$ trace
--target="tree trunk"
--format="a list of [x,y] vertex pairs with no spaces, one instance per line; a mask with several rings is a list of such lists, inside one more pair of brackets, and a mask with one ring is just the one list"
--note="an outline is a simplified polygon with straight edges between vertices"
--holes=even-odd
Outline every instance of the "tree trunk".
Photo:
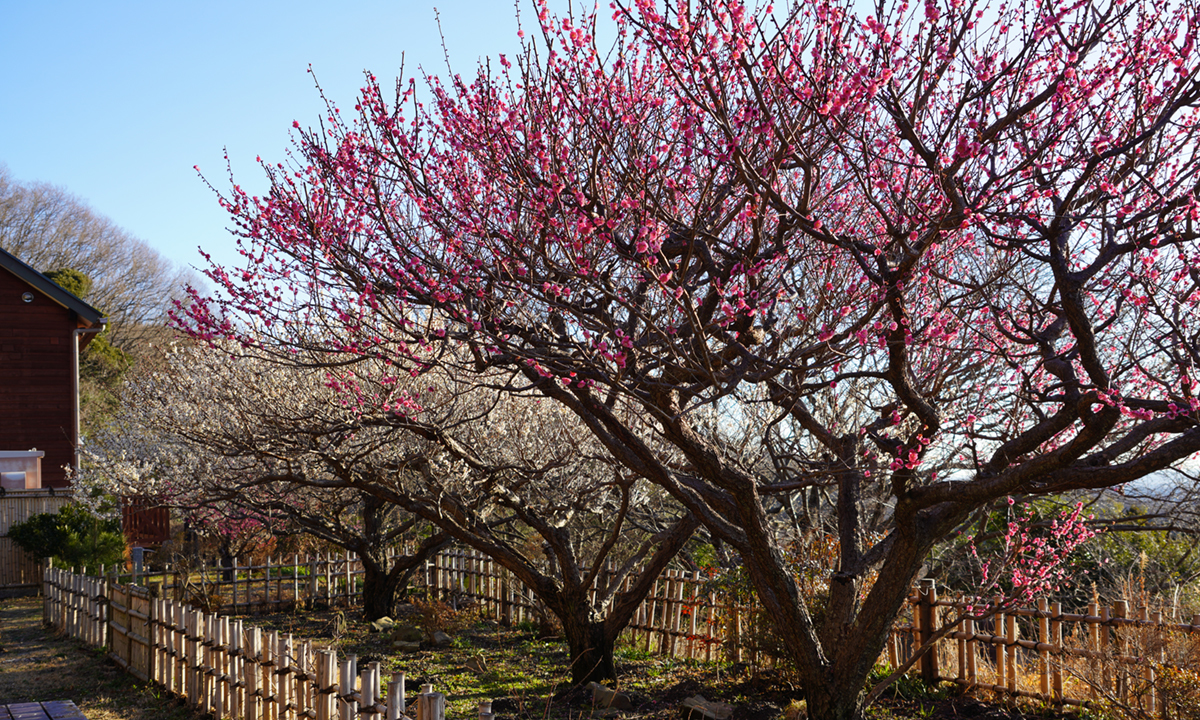
[[222,569],[221,576],[223,582],[232,582],[234,579],[234,563],[235,557],[227,540],[223,539],[219,545],[219,564]]
[[571,676],[573,685],[581,685],[591,682],[608,682],[616,679],[615,665],[613,655],[615,638],[609,636],[605,629],[605,623],[593,621],[591,617],[591,609],[583,603],[576,613],[559,615],[568,645],[571,664]]
[[363,587],[363,606],[364,618],[368,621],[373,621],[392,614],[396,601],[397,590],[403,575],[399,573],[385,573],[380,565],[363,557],[364,580]]
[[831,683],[805,688],[808,717],[814,720],[859,720],[863,717],[866,692],[861,685],[858,689],[847,687],[845,681],[839,682],[831,678]]

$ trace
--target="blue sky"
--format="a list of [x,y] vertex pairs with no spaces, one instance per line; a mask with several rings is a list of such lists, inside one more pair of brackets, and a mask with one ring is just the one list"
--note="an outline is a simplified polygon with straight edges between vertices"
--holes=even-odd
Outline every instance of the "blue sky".
[[[237,263],[225,215],[192,167],[197,164],[218,189],[228,188],[222,149],[227,147],[238,182],[252,191],[262,190],[262,175],[253,158],[283,159],[293,119],[305,126],[318,118],[323,105],[306,70],[311,63],[328,96],[344,107],[352,106],[366,68],[384,80],[395,77],[403,58],[408,73],[419,65],[436,74],[446,74],[434,6],[438,11],[454,70],[468,74],[482,57],[516,52],[516,8],[507,0],[397,0],[322,2],[94,2],[0,0],[0,160],[19,182],[46,182],[65,188],[178,264],[203,266],[196,249],[200,245],[221,261]],[[526,22],[534,18],[528,0],[521,0]]]

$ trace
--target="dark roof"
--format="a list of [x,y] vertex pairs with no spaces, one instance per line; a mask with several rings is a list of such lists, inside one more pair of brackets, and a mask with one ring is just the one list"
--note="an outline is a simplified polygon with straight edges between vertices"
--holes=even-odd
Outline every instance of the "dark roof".
[[74,312],[87,327],[95,327],[105,323],[105,317],[103,313],[69,292],[4,249],[0,247],[0,267],[6,269],[62,307]]

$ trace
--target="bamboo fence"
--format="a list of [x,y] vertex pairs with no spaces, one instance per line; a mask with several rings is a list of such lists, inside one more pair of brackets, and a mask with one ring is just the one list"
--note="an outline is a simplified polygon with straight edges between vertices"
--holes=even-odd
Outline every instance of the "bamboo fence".
[[[361,718],[396,720],[445,720],[445,697],[424,684],[414,699],[406,698],[404,673],[394,673],[384,687],[379,661],[360,668],[354,655],[339,661],[334,650],[315,648],[311,642],[294,643],[291,636],[243,624],[243,620],[201,611],[171,599],[152,597],[145,587],[112,584],[106,580],[50,567],[44,572],[45,620],[58,629],[95,647],[105,647],[116,663],[141,680],[154,683],[183,698],[193,707],[219,718],[242,720],[354,720]],[[494,720],[490,701],[479,703],[478,720]]]
[[36,514],[57,512],[59,508],[71,501],[71,492],[47,488],[11,491],[0,494],[0,597],[12,594],[36,594],[40,585],[42,566],[40,562],[17,546],[6,534],[12,525],[23,521]]
[[911,598],[911,623],[894,627],[886,649],[888,663],[895,668],[931,639],[936,631],[949,623],[953,627],[919,660],[920,673],[928,680],[949,681],[976,691],[991,691],[1004,696],[1033,698],[1050,704],[1084,706],[1104,701],[1138,709],[1141,715],[1171,717],[1173,697],[1160,697],[1155,675],[1165,669],[1194,669],[1200,661],[1200,614],[1192,615],[1186,623],[1164,616],[1164,612],[1143,605],[1132,612],[1128,601],[1118,601],[1106,606],[1093,601],[1083,613],[1064,612],[1061,603],[1038,599],[1035,607],[1006,607],[998,597],[989,609],[969,608],[959,601],[939,599],[932,582],[924,583]]
[[[1041,601],[1033,608],[1000,607],[998,612],[974,619],[965,616],[966,607],[960,602],[939,598],[932,584],[916,589],[889,636],[881,660],[894,668],[909,661],[946,623],[953,623],[916,664],[925,680],[954,682],[975,689],[1069,705],[1109,701],[1135,706],[1149,714],[1163,714],[1165,701],[1156,695],[1155,675],[1161,667],[1196,667],[1200,662],[1200,614],[1183,623],[1149,608],[1132,609],[1127,601],[1104,607],[1094,603],[1083,613],[1064,612],[1060,604]],[[657,580],[624,633],[623,641],[649,654],[706,661],[725,660],[761,666],[775,665],[785,654],[760,607],[732,601],[724,590],[699,573],[667,570]],[[288,565],[239,566],[230,579],[209,581],[223,600],[220,610],[242,612],[296,603],[353,601],[362,567],[354,555],[293,557]],[[449,549],[435,555],[414,578],[410,589],[506,625],[545,619],[546,611],[529,590],[490,558],[471,550]],[[143,672],[148,661],[136,655],[139,638],[151,636],[139,622],[148,612],[141,602],[115,594],[111,611],[116,622],[109,631],[111,647],[127,647],[131,672]],[[618,576],[612,567],[599,574],[596,592],[607,592]],[[158,589],[176,587],[160,576],[141,577]],[[310,649],[303,674],[316,677]],[[70,614],[56,624],[67,626],[83,622]],[[118,607],[130,609],[130,616],[118,615]],[[276,647],[274,639],[262,647]],[[184,625],[177,617],[172,626]]]

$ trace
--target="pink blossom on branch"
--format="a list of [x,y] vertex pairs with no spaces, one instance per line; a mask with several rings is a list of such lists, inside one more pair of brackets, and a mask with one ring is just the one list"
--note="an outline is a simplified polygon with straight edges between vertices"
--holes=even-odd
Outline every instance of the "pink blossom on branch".
[[[882,4],[860,14],[855,3],[821,0],[768,12],[736,0],[678,2],[614,3],[611,49],[597,49],[594,14],[557,17],[540,1],[536,34],[517,56],[464,77],[399,80],[390,91],[369,75],[352,114],[330,110],[320,126],[296,128],[290,163],[264,166],[272,191],[257,200],[238,189],[221,194],[246,253],[243,270],[210,269],[216,292],[179,308],[178,325],[204,340],[230,336],[279,361],[319,350],[385,360],[412,375],[446,363],[468,376],[504,367],[517,373],[507,390],[539,393],[571,410],[627,469],[654,482],[742,555],[800,673],[814,718],[859,715],[865,657],[874,658],[927,552],[978,508],[999,498],[1111,486],[1170,467],[1200,452],[1195,372],[1200,359],[1195,323],[1200,297],[1197,35],[1200,6],[1190,1]],[[826,522],[838,534],[840,558],[820,628],[778,558],[779,528],[765,508],[786,490],[817,485],[835,489]]]

